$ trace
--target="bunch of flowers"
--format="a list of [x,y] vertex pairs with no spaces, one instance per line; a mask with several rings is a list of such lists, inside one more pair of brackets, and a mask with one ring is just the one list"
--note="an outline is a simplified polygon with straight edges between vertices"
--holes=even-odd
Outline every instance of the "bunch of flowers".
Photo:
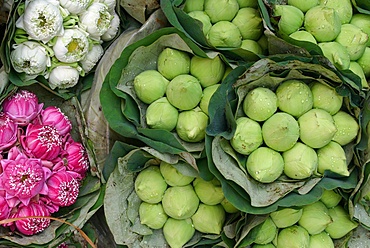
[[102,44],[106,41],[112,40],[117,34],[119,29],[120,19],[115,10],[116,0],[76,0],[72,1],[62,0],[27,0],[18,6],[17,10],[19,17],[16,21],[16,29],[10,55],[12,65],[15,71],[19,73],[24,73],[26,80],[33,79],[40,75],[45,77],[48,81],[49,85],[52,89],[64,89],[73,87],[78,83],[80,76],[84,76],[93,69],[104,53]]
[[12,231],[16,230],[25,235],[32,235],[41,232],[49,226],[50,218],[24,218],[34,216],[50,216],[61,208],[72,205],[77,199],[81,183],[85,176],[89,167],[89,162],[85,148],[81,143],[74,140],[71,135],[72,123],[60,109],[54,106],[44,107],[35,94],[26,90],[20,90],[3,101],[0,116],[0,220],[18,218],[18,220],[6,224]]

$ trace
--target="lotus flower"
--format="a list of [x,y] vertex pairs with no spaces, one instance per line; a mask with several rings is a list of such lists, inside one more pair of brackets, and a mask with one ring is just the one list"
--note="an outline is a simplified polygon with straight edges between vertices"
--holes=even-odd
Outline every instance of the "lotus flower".
[[4,100],[3,105],[3,111],[17,124],[21,126],[27,125],[29,123],[39,114],[42,109],[43,103],[39,104],[37,96],[33,93],[25,90],[21,90]]
[[82,144],[78,142],[73,141],[71,142],[67,142],[65,146],[65,150],[67,153],[66,160],[67,158],[67,168],[68,170],[76,172],[83,176],[85,174],[89,167],[89,162],[87,154],[85,149]]
[[49,84],[52,89],[58,88],[63,89],[70,88],[74,86],[78,83],[79,77],[79,72],[76,68],[69,66],[57,66],[50,72],[49,79]]
[[8,217],[10,213],[10,209],[5,197],[4,196],[0,196],[0,220],[4,220],[4,219],[8,218]]
[[72,14],[78,14],[85,10],[90,2],[92,1],[88,0],[72,0],[74,1],[66,0],[59,0],[61,6],[66,9]]
[[50,176],[46,183],[48,187],[48,196],[54,204],[64,207],[65,206],[69,206],[75,203],[77,199],[79,192],[79,183],[77,179],[78,174],[70,171],[59,171]]
[[80,26],[87,31],[90,35],[90,37],[96,40],[100,40],[100,38],[104,33],[108,31],[112,17],[112,16],[109,12],[108,6],[102,3],[96,2],[94,2],[83,12],[79,15],[80,19]]
[[45,125],[49,125],[55,127],[58,131],[60,135],[65,135],[70,132],[72,128],[72,124],[70,120],[68,118],[58,107],[54,106],[49,106],[41,111],[41,124]]
[[9,117],[9,116],[4,113],[0,113],[0,153],[6,149],[14,145],[17,140],[17,124],[12,121]]
[[101,36],[101,39],[104,41],[109,41],[113,39],[117,34],[119,30],[120,20],[120,19],[117,13],[115,12],[113,12],[112,15],[113,16],[110,23],[109,27],[105,33]]
[[153,204],[142,202],[139,207],[139,215],[141,224],[144,224],[153,229],[159,229],[163,227],[163,226],[166,222],[168,218],[167,214],[164,211],[161,203]]
[[99,44],[97,44],[93,46],[86,55],[80,62],[81,66],[85,73],[87,73],[91,71],[98,62],[101,57],[103,56],[104,52],[103,47]]

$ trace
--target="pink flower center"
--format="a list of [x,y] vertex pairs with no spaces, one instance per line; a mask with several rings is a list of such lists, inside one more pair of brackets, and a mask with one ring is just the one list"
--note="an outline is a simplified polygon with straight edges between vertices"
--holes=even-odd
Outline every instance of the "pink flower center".
[[22,224],[23,229],[33,233],[34,234],[41,232],[47,228],[50,224],[50,219],[42,218],[30,218],[26,220],[28,221],[23,221]]
[[32,191],[38,184],[42,179],[43,181],[43,176],[38,173],[38,171],[33,170],[29,167],[25,169],[23,165],[21,164],[17,164],[14,168],[14,173],[9,176],[9,185],[11,190],[15,190],[16,191],[20,194],[24,196],[28,196],[33,195]]
[[60,183],[58,194],[58,199],[60,202],[62,207],[63,206],[68,206],[74,203],[76,200],[78,196],[79,192],[79,184],[77,180],[73,178],[72,180],[68,181],[64,181]]
[[43,146],[47,148],[47,151],[49,151],[55,147],[56,146],[60,146],[62,145],[62,141],[60,136],[57,130],[51,126],[45,125],[39,130],[38,137],[37,137],[40,142]]

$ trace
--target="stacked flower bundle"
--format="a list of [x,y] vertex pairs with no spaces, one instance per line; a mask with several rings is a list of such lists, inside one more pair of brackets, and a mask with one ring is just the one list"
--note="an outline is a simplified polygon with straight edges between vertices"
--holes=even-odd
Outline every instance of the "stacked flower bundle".
[[[13,231],[18,231],[25,235],[33,235],[41,232],[50,225],[50,218],[39,218],[50,216],[61,208],[74,204],[78,197],[81,183],[85,177],[89,166],[88,156],[83,145],[71,136],[72,124],[66,115],[58,108],[54,106],[44,107],[35,94],[26,90],[20,90],[3,101],[0,117],[0,220],[10,219],[5,225]],[[34,216],[38,218],[26,218]]]

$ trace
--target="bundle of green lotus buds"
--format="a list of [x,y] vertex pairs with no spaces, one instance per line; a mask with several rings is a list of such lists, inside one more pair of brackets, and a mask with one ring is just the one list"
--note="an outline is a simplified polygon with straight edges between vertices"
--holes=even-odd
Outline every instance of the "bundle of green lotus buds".
[[312,0],[306,1],[292,0],[288,0],[286,4],[272,4],[272,1],[264,1],[266,5],[270,7],[271,13],[270,19],[272,24],[275,24],[278,35],[289,42],[300,41],[312,43],[316,44],[320,49],[322,53],[332,64],[336,68],[340,70],[347,70],[351,71],[358,76],[364,89],[369,89],[368,81],[370,76],[369,66],[370,50],[370,41],[369,37],[370,33],[370,17],[369,12],[359,12],[350,0]]

